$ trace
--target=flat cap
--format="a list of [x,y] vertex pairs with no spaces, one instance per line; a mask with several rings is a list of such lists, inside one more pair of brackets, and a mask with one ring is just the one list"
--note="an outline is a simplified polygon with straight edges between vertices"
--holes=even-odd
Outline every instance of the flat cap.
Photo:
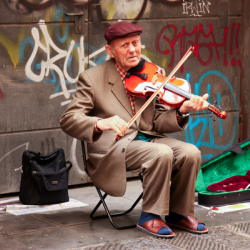
[[117,38],[134,35],[138,34],[138,35],[142,33],[142,27],[138,25],[131,23],[122,21],[114,24],[113,24],[107,28],[104,34],[105,39],[106,39],[108,44],[113,40]]

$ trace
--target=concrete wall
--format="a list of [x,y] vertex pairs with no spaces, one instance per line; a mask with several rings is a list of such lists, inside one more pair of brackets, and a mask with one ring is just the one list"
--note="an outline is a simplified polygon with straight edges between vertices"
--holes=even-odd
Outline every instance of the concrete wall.
[[[43,1],[19,0],[5,0],[0,2],[0,142],[0,194],[18,192],[20,183],[20,172],[13,170],[21,166],[22,152],[26,149],[48,153],[58,147],[64,148],[67,157],[73,162],[74,166],[70,172],[70,185],[90,182],[83,170],[80,143],[62,132],[59,125],[59,118],[70,102],[75,89],[75,83],[79,72],[107,60],[107,54],[104,49],[105,41],[103,34],[108,26],[119,19],[133,21],[143,27],[142,41],[143,47],[143,57],[164,68],[168,75],[189,47],[194,46],[196,50],[175,75],[187,79],[191,84],[192,92],[198,95],[208,92],[210,96],[209,100],[212,104],[216,100],[228,114],[227,120],[214,120],[205,113],[193,113],[190,119],[190,124],[185,132],[173,134],[170,136],[195,144],[202,152],[203,161],[210,158],[249,136],[249,89],[250,72],[248,68],[249,62],[249,14],[250,6],[247,0],[195,0],[191,1],[179,0],[84,0],[51,0]],[[83,15],[73,16],[65,13],[82,13]]]

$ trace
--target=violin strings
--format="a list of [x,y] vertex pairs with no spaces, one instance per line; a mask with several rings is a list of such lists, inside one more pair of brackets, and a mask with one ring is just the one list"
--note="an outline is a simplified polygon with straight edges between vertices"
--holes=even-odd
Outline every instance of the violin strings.
[[[167,82],[164,86],[164,88],[173,92],[177,94],[183,96],[181,97],[185,97],[189,99],[191,98],[191,94],[188,92],[175,85],[170,82]],[[165,80],[165,77],[161,76],[160,74],[156,74],[158,78],[162,79],[160,80]]]
[[167,82],[164,86],[164,88],[169,90],[182,96],[183,97],[185,97],[189,99],[191,98],[191,94],[188,92],[180,88],[169,82]]

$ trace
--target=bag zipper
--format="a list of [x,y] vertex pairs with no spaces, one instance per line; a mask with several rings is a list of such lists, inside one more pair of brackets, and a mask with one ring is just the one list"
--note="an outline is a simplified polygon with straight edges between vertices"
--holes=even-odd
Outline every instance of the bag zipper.
[[68,168],[63,168],[63,169],[57,172],[53,173],[46,173],[40,172],[32,171],[32,175],[55,175],[60,174],[66,171],[67,169]]
[[15,171],[19,171],[20,170],[22,174],[23,172],[23,165],[20,167],[13,170]]

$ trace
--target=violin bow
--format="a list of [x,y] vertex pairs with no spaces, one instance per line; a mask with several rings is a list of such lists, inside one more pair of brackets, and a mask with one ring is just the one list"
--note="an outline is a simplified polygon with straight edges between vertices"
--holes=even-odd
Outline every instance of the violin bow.
[[[166,83],[167,81],[168,83],[169,79],[173,77],[173,76],[182,65],[188,58],[192,53],[194,49],[195,48],[191,46],[184,55],[175,67],[167,77],[166,79],[160,86],[150,97],[138,111],[131,119],[127,124],[129,128],[141,114],[147,107],[152,101],[160,92]],[[118,133],[115,138],[114,137],[113,142],[117,141],[119,137]]]

